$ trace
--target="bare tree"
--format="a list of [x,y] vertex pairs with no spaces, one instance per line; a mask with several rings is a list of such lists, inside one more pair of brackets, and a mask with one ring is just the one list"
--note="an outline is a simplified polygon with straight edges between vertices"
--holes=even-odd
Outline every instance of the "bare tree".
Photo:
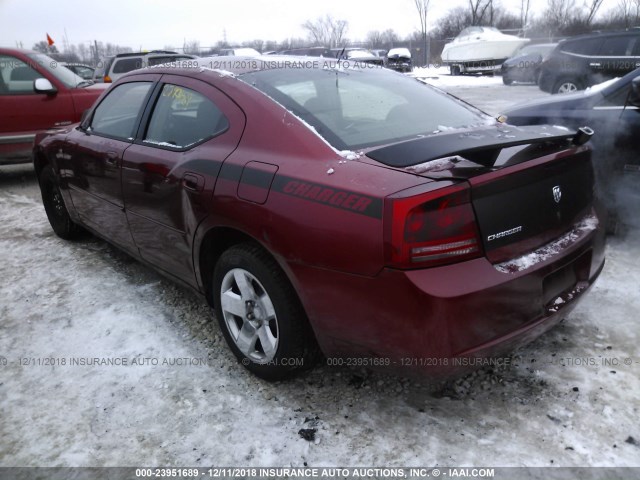
[[463,29],[471,24],[471,15],[468,9],[464,7],[459,6],[452,9],[443,17],[439,19],[436,29],[436,36],[441,39],[451,39],[458,35]]
[[561,32],[571,23],[575,21],[575,14],[576,10],[575,5],[575,0],[548,0],[547,4],[547,8],[544,13],[544,17],[548,28],[550,32]]
[[85,62],[90,62],[92,59],[87,47],[84,43],[79,43],[77,47],[78,49],[78,54],[82,62],[87,63]]
[[424,50],[424,65],[428,66],[430,58],[430,54],[429,49],[430,49],[428,32],[428,17],[430,0],[414,0],[417,9],[419,14],[420,22],[421,46]]
[[372,48],[376,49],[382,47],[383,43],[383,33],[378,30],[372,30],[367,33],[366,40],[368,45]]
[[244,47],[249,47],[254,49],[260,52],[262,52],[264,49],[265,42],[264,41],[260,39],[255,39],[257,40],[246,41],[242,43],[243,48]]
[[471,16],[471,25],[493,24],[494,8],[493,4],[493,0],[468,0]]
[[585,0],[586,16],[583,22],[588,26],[592,24],[594,18],[602,4],[604,0]]
[[50,45],[45,41],[40,41],[33,45],[32,50],[36,51],[37,52],[48,54],[55,54],[60,53],[55,45],[48,46]]
[[346,46],[347,41],[346,38],[346,33],[348,29],[348,22],[345,20],[336,20],[332,22],[331,34],[330,36],[331,40],[331,44],[333,47]]
[[345,20],[335,20],[332,16],[327,14],[323,17],[319,17],[314,21],[308,20],[301,26],[307,31],[309,38],[314,44],[319,45],[333,47],[343,46],[345,42],[345,38],[349,23]]
[[616,9],[614,15],[623,25],[625,29],[638,24],[640,22],[640,0],[620,0]]
[[185,40],[183,44],[183,53],[187,54],[198,55],[200,52],[200,42],[196,40],[192,40],[188,41]]
[[385,47],[389,49],[394,47],[394,45],[400,41],[398,34],[392,29],[386,29],[382,34],[382,42]]

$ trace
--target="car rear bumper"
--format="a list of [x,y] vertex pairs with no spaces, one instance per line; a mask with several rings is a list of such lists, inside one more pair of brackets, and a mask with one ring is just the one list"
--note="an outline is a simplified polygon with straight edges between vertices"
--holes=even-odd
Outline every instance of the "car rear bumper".
[[599,276],[604,264],[604,229],[601,221],[597,227],[583,232],[558,252],[526,268],[511,272],[482,258],[447,266],[422,270],[404,271],[385,269],[376,278],[362,277],[302,266],[292,266],[296,282],[305,287],[299,291],[320,345],[330,364],[387,367],[402,374],[452,375],[467,370],[475,365],[454,360],[496,357],[531,341],[565,317]]

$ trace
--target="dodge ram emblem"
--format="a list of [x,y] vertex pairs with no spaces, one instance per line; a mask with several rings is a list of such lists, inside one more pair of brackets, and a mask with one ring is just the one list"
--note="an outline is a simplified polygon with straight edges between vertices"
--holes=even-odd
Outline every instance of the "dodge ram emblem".
[[553,192],[553,197],[556,203],[559,203],[561,199],[562,195],[561,187],[559,186],[554,186],[552,190]]

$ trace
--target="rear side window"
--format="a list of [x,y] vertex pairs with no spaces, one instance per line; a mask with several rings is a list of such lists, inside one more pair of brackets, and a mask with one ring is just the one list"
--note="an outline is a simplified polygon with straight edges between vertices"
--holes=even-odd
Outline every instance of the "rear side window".
[[143,64],[142,58],[138,57],[128,58],[117,59],[113,68],[113,73],[119,74],[122,73],[126,73],[138,69],[142,68]]
[[562,52],[572,53],[582,55],[596,55],[602,42],[602,38],[594,38],[590,39],[582,39],[578,41],[574,41],[565,43],[561,48]]
[[193,90],[172,84],[165,84],[154,108],[144,142],[150,144],[173,148],[186,148],[205,139],[215,136],[227,130],[229,122],[220,109],[210,100],[201,94]]
[[630,54],[631,50],[633,37],[627,36],[618,36],[616,37],[612,37],[605,39],[600,50],[600,56],[626,56]]
[[104,99],[96,109],[94,113],[90,128],[93,133],[100,134],[121,139],[132,140],[134,135],[134,130],[137,124],[137,120],[151,88],[151,82],[133,82],[120,85],[111,91]]

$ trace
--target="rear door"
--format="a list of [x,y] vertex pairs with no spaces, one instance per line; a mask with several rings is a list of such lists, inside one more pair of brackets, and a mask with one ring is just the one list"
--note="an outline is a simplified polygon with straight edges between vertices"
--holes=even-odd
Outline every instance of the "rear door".
[[160,75],[135,76],[132,81],[118,85],[107,94],[94,111],[86,129],[74,129],[67,138],[67,151],[58,153],[61,168],[70,173],[68,179],[72,201],[76,210],[86,224],[98,233],[124,248],[135,253],[136,249],[129,231],[124,210],[121,183],[121,171],[123,154],[132,144],[144,108],[151,94],[155,80],[159,79]]
[[178,278],[195,285],[192,255],[192,243],[196,228],[211,208],[210,204],[217,176],[224,161],[238,145],[245,123],[244,113],[226,95],[207,83],[187,77],[164,75],[157,95],[145,116],[145,126],[138,133],[136,143],[126,150],[123,161],[123,192],[127,215],[132,234],[143,258]]

